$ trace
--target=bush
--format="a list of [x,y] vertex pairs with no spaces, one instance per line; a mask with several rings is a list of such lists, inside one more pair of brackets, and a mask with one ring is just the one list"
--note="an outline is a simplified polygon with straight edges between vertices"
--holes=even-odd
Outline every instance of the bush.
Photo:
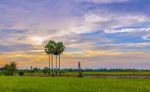
[[3,68],[4,72],[5,75],[12,76],[15,74],[16,70],[16,65],[18,65],[14,62],[10,62],[10,64],[6,64]]
[[19,71],[19,75],[22,76],[24,75],[24,71]]
[[50,68],[46,67],[43,69],[43,73],[46,75],[48,72],[49,74],[49,69]]

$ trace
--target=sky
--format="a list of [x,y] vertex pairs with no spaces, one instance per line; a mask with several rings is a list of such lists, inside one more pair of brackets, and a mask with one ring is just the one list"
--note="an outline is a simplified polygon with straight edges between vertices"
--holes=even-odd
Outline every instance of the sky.
[[84,68],[123,68],[150,69],[150,10],[150,0],[0,0],[0,66],[13,61],[17,62],[19,68],[29,68],[30,66],[43,68],[48,66],[48,57],[44,50],[44,46],[48,40],[63,41],[66,48],[64,52],[61,57],[61,64],[62,68],[77,68],[77,62],[81,62],[81,66]]

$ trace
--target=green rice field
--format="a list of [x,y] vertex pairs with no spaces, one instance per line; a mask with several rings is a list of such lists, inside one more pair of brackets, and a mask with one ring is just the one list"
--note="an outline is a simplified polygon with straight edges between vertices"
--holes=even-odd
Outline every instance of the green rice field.
[[1,76],[0,79],[0,92],[150,92],[150,79],[141,79],[117,78],[78,78],[60,77],[22,77],[11,77]]

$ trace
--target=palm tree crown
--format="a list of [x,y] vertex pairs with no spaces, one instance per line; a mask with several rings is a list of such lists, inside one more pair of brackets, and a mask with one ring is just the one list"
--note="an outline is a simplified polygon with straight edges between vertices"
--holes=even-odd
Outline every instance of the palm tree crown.
[[48,54],[54,54],[56,49],[56,42],[52,40],[51,40],[47,43],[49,44],[46,44],[45,48],[45,52]]
[[59,55],[64,52],[65,48],[64,44],[62,43],[64,42],[57,42],[57,47],[56,45],[58,55]]

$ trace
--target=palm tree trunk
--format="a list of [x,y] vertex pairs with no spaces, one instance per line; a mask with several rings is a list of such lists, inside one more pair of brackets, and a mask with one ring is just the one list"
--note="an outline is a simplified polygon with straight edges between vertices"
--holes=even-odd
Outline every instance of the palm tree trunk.
[[50,54],[49,56],[49,77],[50,75]]
[[60,68],[60,54],[59,57],[59,75],[61,75]]
[[53,69],[53,55],[51,55],[52,63],[51,62],[52,68],[52,76],[54,76]]
[[57,76],[57,54],[56,56],[56,69],[55,70]]

